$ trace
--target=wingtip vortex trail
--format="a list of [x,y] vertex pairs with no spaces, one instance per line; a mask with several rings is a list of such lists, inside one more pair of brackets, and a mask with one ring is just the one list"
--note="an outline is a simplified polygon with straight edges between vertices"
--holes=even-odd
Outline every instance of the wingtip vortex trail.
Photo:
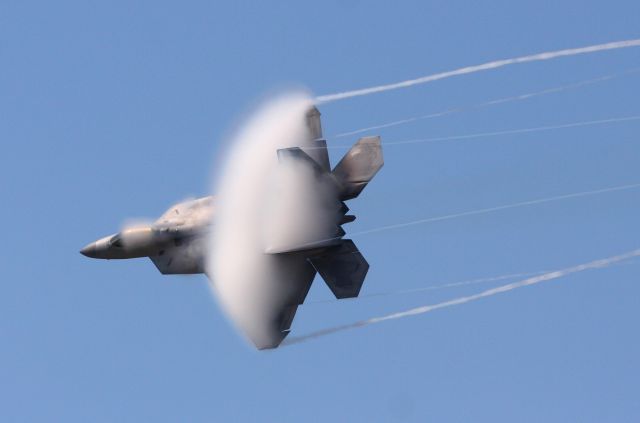
[[558,279],[562,277],[588,270],[607,267],[640,256],[640,248],[625,253],[597,260],[527,278],[519,281],[488,289],[475,294],[459,297],[439,303],[412,308],[406,310],[368,319],[324,329],[304,335],[287,339],[283,345],[290,345],[300,343],[335,333],[396,319],[423,314],[440,309],[463,304],[510,291],[520,288]]
[[437,73],[403,81],[366,88],[353,90],[318,96],[314,99],[316,104],[322,104],[344,99],[362,96],[409,87],[456,76],[464,75],[521,63],[550,60],[555,58],[571,56],[640,46],[640,39],[630,39],[575,48],[552,51],[506,59],[497,60],[481,64],[464,67],[449,71]]

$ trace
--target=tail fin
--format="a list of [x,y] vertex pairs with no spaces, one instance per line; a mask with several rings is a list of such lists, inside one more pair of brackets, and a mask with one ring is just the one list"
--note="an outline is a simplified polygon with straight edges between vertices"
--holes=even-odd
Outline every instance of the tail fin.
[[336,166],[332,173],[341,186],[340,200],[344,201],[357,197],[368,183],[375,175],[383,165],[383,160],[381,144],[379,135],[372,137],[363,137],[353,146]]
[[316,161],[325,172],[330,172],[330,165],[326,142],[323,138],[320,114],[319,110],[314,106],[308,110],[306,117],[306,123],[312,142],[312,147],[304,149],[305,153]]
[[369,268],[369,265],[357,248],[352,240],[343,240],[340,245],[330,249],[320,256],[312,257],[309,260],[314,267],[322,277],[335,296],[339,299],[357,297],[359,293]]
[[311,106],[307,112],[306,117],[306,124],[311,135],[312,139],[321,139],[323,138],[321,122],[320,118],[321,114],[315,106]]

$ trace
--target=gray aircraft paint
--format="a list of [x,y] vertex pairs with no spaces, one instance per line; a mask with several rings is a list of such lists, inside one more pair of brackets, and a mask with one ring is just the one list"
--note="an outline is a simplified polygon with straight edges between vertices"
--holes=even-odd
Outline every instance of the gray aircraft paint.
[[[191,274],[206,273],[212,280],[218,299],[235,325],[259,349],[276,348],[288,334],[298,306],[303,303],[316,273],[320,274],[337,298],[350,298],[358,296],[369,266],[352,241],[343,239],[345,232],[341,226],[355,219],[344,202],[358,196],[383,165],[380,137],[362,137],[332,170],[321,126],[319,110],[307,104],[303,125],[305,134],[299,145],[265,151],[269,160],[276,159],[275,180],[283,179],[286,191],[273,196],[265,210],[231,210],[235,215],[225,219],[216,215],[216,199],[209,196],[172,205],[158,220],[150,224],[135,225],[88,244],[80,252],[87,257],[102,259],[125,259],[149,257],[162,274]],[[269,223],[257,227],[242,224],[243,215],[270,215]],[[238,253],[235,241],[250,231],[260,232],[260,239],[249,233],[250,245]],[[240,169],[253,158],[254,150],[230,157]],[[217,245],[209,240],[215,238],[216,228],[220,234],[231,231],[227,244]],[[266,272],[250,271],[257,260],[263,264],[267,263]],[[222,195],[223,207],[225,199],[232,202],[238,191]],[[209,263],[211,255],[220,258],[218,267]],[[242,260],[226,260],[227,249],[230,255]],[[212,245],[219,247],[211,253]],[[254,183],[265,183],[258,178]],[[291,208],[291,204],[304,206]]]

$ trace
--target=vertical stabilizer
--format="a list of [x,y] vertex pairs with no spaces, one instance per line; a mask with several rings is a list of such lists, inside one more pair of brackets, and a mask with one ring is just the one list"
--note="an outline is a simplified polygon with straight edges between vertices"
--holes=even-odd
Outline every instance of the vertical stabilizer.
[[320,115],[321,115],[318,109],[314,105],[308,111],[306,115],[306,124],[311,137],[313,146],[309,148],[304,148],[305,153],[318,163],[322,169],[328,172],[331,170],[330,165],[326,142],[322,137],[322,131]]
[[322,139],[323,135],[322,134],[322,130],[320,117],[321,115],[318,109],[314,106],[312,106],[307,113],[306,117],[307,125],[314,140],[318,139]]

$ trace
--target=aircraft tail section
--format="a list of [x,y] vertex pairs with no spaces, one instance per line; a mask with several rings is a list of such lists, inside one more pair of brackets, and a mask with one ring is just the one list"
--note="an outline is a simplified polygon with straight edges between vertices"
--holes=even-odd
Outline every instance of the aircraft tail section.
[[[295,221],[285,221],[286,227],[277,233],[288,231],[301,236],[277,237],[272,242],[268,242],[265,251],[270,254],[295,255],[304,257],[322,277],[337,299],[358,297],[369,267],[369,265],[351,239],[341,239],[346,234],[342,226],[355,220],[355,216],[348,214],[349,208],[344,202],[358,196],[384,164],[380,137],[376,136],[360,138],[331,171],[326,142],[322,137],[320,114],[314,106],[307,113],[306,122],[312,142],[310,146],[285,148],[277,151],[279,163],[305,167],[313,176],[313,182],[309,190],[315,194],[308,196],[302,192],[293,197],[310,204],[309,215],[323,222],[310,224],[304,219],[298,219],[304,224],[299,229],[292,230]],[[283,322],[288,322],[289,318],[283,318]],[[280,243],[280,237],[287,242]]]

